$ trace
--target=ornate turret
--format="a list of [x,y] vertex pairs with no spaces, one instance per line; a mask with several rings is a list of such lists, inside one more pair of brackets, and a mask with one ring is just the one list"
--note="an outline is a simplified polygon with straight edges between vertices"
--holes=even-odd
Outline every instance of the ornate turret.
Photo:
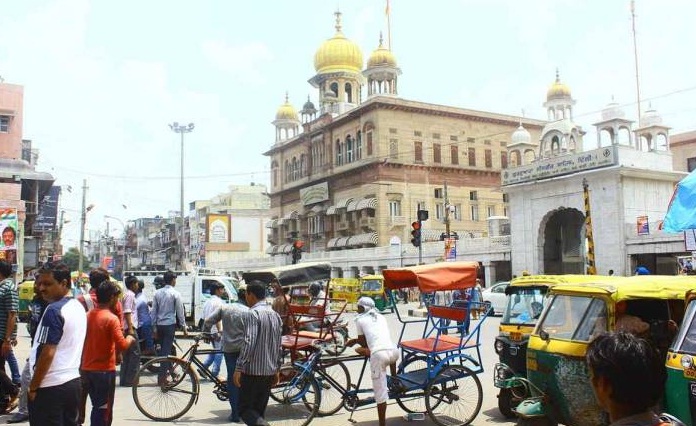
[[381,32],[380,34],[379,45],[377,49],[373,51],[368,60],[367,67],[363,73],[367,80],[368,90],[368,96],[379,95],[397,95],[397,79],[401,72],[397,65],[396,59],[392,52],[383,45],[383,40]]
[[286,91],[285,101],[278,109],[276,113],[275,119],[272,123],[276,128],[276,142],[283,141],[295,137],[299,132],[299,127],[300,123],[296,109],[290,104],[288,95]]

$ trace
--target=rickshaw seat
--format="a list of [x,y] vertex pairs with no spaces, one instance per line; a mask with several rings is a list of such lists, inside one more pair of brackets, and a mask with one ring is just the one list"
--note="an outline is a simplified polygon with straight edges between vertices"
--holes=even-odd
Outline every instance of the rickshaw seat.
[[300,336],[296,335],[284,335],[281,340],[281,344],[282,348],[293,351],[304,349],[312,346],[317,339],[316,338]]
[[[460,350],[460,339],[443,335],[441,335],[439,339],[432,337],[407,341],[402,341],[399,346],[404,349],[417,352],[426,353],[435,353],[455,351]],[[453,341],[454,338],[457,342]]]
[[[310,338],[316,341],[317,340],[329,341],[332,337],[331,335],[325,332],[324,333],[316,331],[301,330],[297,332],[297,336],[301,338]],[[288,336],[292,337],[292,335]]]

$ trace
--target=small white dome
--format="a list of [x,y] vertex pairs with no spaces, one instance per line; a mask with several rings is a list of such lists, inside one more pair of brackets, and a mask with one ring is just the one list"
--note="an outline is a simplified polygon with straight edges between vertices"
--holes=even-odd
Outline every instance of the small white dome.
[[615,102],[611,102],[602,110],[601,115],[603,121],[607,121],[619,118],[625,118],[625,112],[620,108],[619,104]]
[[662,118],[657,111],[653,109],[649,109],[641,116],[640,123],[640,127],[646,127],[656,125],[662,125]]
[[529,132],[520,124],[518,128],[513,133],[511,137],[511,145],[530,143],[531,141],[531,136]]

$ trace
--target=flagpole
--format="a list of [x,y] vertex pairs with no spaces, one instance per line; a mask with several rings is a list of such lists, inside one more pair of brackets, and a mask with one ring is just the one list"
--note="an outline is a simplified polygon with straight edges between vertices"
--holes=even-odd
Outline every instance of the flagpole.
[[637,44],[636,29],[635,0],[631,0],[632,31],[634,52],[635,74],[636,85],[637,107],[637,112],[638,114],[637,119],[638,123],[638,127],[640,127],[642,123],[640,122],[641,116],[641,100],[640,95],[639,72],[638,57]]
[[391,40],[391,35],[390,14],[390,1],[386,0],[386,7],[385,11],[387,20],[387,33],[388,37],[387,39],[388,49],[390,50],[392,49]]

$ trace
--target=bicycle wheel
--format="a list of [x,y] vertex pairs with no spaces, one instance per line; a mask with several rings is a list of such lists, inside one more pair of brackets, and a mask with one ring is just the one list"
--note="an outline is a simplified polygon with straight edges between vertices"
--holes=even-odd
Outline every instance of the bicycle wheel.
[[327,343],[326,353],[332,356],[337,356],[343,353],[346,348],[345,344],[348,339],[348,334],[346,330],[338,328],[333,331],[333,339]]
[[480,381],[476,374],[466,367],[459,365],[451,365],[443,368],[427,386],[425,403],[429,415],[434,422],[441,426],[462,426],[470,424],[479,413],[482,403],[482,389]]
[[184,415],[191,407],[199,395],[199,380],[187,363],[183,359],[167,357],[159,357],[150,360],[141,368],[132,387],[133,399],[138,409],[147,417],[156,421],[172,421]]
[[266,411],[265,418],[267,421],[275,426],[307,426],[317,414],[321,401],[321,389],[315,378],[309,373],[303,374],[301,370],[296,368],[297,374],[287,382],[272,389],[271,393],[274,400],[279,402],[269,404]]
[[[343,391],[335,387],[328,381],[317,375],[316,378],[321,390],[321,398],[317,416],[325,416],[334,414],[340,410],[343,404]],[[319,364],[318,368],[323,369],[326,376],[330,377],[338,383],[345,390],[350,390],[350,377],[348,369],[343,362],[332,362],[328,362]]]
[[[409,413],[423,413],[427,412],[425,404],[423,391],[415,391],[413,392],[408,392],[405,394],[395,398],[398,405],[405,411]],[[402,365],[399,371],[399,374],[406,373],[411,373],[417,371],[423,371],[427,370],[427,356],[414,356],[406,359],[406,362]],[[425,380],[426,376],[422,378]]]
[[[147,362],[147,361],[151,359],[158,358],[159,356],[155,354],[156,355],[146,356],[141,356],[141,364],[144,366]],[[176,346],[172,346],[172,348],[169,355],[173,357],[177,357],[177,350]],[[154,365],[149,366],[149,371],[154,373],[157,372],[155,367],[157,367]]]

